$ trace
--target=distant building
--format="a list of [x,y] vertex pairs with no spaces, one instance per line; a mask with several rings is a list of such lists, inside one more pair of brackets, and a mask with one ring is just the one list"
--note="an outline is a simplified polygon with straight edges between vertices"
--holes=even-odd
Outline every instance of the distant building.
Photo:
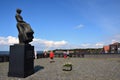
[[116,42],[116,43],[111,44],[107,46],[103,46],[103,49],[104,53],[120,53],[120,43]]
[[116,42],[117,43],[110,44],[110,52],[113,53],[120,53],[120,43]]
[[110,49],[110,46],[103,46],[104,53],[109,53]]

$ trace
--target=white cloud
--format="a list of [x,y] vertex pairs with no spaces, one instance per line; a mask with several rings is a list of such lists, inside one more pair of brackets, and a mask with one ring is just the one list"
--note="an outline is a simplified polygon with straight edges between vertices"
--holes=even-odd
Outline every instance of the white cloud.
[[96,42],[98,43],[90,44],[91,43],[80,44],[80,48],[102,48],[104,44],[105,43],[100,42]]
[[[30,43],[33,45],[34,45],[36,50],[42,50],[49,49],[47,50],[51,49],[55,49],[65,47],[63,46],[67,45],[67,41],[62,40],[60,41],[54,41],[50,40],[38,39],[36,38],[32,40],[34,41]],[[6,37],[0,37],[0,46],[5,46],[9,48],[10,45],[17,44],[18,42],[18,38],[10,36]]]
[[[34,41],[30,43],[33,45],[34,45],[36,50],[43,50],[58,49],[68,49],[83,48],[96,48],[101,47],[104,45],[101,43],[92,44],[88,43],[78,45],[72,44],[71,44],[64,40],[59,41],[55,41],[42,39],[40,39],[36,38],[32,40]],[[18,43],[18,38],[10,36],[6,37],[0,37],[0,45],[8,45],[8,48],[10,44],[11,45]]]
[[67,41],[62,40],[60,41],[54,41],[50,40],[38,39],[34,39],[32,43],[34,46],[35,44],[35,46],[37,50],[42,49],[43,50],[56,49],[64,47],[66,44],[67,46]]
[[18,43],[18,39],[15,37],[10,36],[6,37],[0,37],[0,45],[11,45],[17,43]]
[[6,41],[7,43],[7,39],[3,38],[5,37],[0,37],[0,45],[3,45],[7,44]]
[[8,44],[12,45],[10,44],[14,44],[18,43],[18,38],[10,36],[7,37],[8,43]]
[[84,25],[82,24],[79,25],[74,28],[76,29],[80,29],[84,27]]
[[114,42],[118,42],[118,40],[114,40],[114,38],[111,42],[111,44],[116,43]]
[[[120,34],[116,35],[107,39],[106,41],[101,42],[91,43],[77,44],[72,44],[64,40],[57,41],[49,40],[42,39],[36,38],[35,37],[31,43],[34,47],[35,45],[35,50],[44,50],[59,49],[68,49],[83,48],[101,48],[105,45],[108,45],[115,42],[120,42],[120,35],[118,35]],[[9,37],[0,37],[0,51],[3,50],[2,48],[4,48],[5,51],[5,49],[8,50],[10,45],[17,44],[18,42],[18,38],[11,36],[7,36]]]
[[82,47],[85,48],[89,47],[91,45],[88,43],[84,43],[86,44],[81,44]]
[[99,48],[99,47],[103,47],[104,44],[102,43],[96,43],[95,46]]

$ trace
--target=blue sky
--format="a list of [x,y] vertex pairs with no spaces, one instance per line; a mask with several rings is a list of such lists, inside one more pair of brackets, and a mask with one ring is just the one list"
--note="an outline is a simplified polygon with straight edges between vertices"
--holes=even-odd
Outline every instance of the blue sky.
[[34,39],[32,43],[30,44],[34,45],[36,50],[60,49],[79,48],[99,48],[117,41],[120,42],[120,0],[0,0],[0,47],[0,51],[3,50],[9,50],[9,45],[14,45],[12,44],[18,43],[18,32],[16,27],[16,23],[15,16],[17,7],[18,8],[22,9],[22,13],[21,14],[24,20],[25,21],[31,25],[35,33],[34,34]]

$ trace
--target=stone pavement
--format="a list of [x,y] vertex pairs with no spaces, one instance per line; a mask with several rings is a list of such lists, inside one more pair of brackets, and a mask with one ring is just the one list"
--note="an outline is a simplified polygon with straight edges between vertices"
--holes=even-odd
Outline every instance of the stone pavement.
[[49,58],[43,59],[44,58],[40,59],[36,59],[34,64],[35,68],[35,73],[32,75],[25,78],[8,77],[7,75],[8,71],[8,64],[9,64],[8,62],[0,63],[0,80],[120,80],[120,58],[108,58],[104,59],[102,58],[103,59],[89,58],[70,58],[69,60],[73,65],[73,70],[71,71],[62,71],[62,66],[65,62],[66,61],[62,58],[57,58],[53,59],[56,61],[54,63],[50,63],[50,62]]

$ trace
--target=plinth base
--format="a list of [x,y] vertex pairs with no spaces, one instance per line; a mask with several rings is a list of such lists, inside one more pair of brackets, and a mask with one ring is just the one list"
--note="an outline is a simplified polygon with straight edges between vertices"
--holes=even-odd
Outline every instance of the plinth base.
[[20,77],[24,78],[34,73],[34,46],[32,46],[29,44],[16,44],[11,46],[10,47],[9,65],[9,69],[8,76],[11,77]]

